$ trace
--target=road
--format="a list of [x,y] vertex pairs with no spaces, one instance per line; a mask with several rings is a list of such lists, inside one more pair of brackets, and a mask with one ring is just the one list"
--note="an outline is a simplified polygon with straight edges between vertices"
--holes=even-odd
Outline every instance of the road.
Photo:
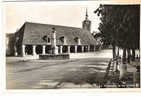
[[111,50],[104,50],[99,52],[93,53],[91,53],[91,55],[94,55],[94,57],[87,57],[87,56],[91,56],[90,55],[90,53],[85,53],[86,58],[75,58],[67,60],[22,60],[21,58],[17,57],[7,57],[6,68],[6,87],[9,89],[38,89],[61,88],[95,88],[99,87],[95,84],[98,82],[102,80],[107,68],[109,59],[112,55]]

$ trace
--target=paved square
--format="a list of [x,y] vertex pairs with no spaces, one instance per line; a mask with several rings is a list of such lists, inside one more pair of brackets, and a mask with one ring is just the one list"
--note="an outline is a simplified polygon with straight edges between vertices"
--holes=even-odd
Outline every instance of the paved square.
[[[15,61],[14,56],[12,60],[12,58],[7,58],[7,88],[13,88],[20,89],[25,88],[23,89],[34,88],[54,88],[59,87],[55,85],[66,85],[66,88],[72,87],[76,88],[77,84],[81,84],[85,87],[89,87],[91,86],[87,84],[92,82],[91,81],[102,78],[106,71],[106,69],[109,59],[107,58],[95,58],[79,59],[61,60],[32,60],[24,61],[16,59]],[[83,85],[85,82],[87,85],[88,86]],[[68,84],[63,84],[66,82],[68,82]],[[69,83],[69,85],[71,86],[67,87]]]

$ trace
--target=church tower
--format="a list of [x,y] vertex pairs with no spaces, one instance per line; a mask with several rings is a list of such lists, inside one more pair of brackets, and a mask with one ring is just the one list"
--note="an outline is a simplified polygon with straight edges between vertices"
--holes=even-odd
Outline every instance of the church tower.
[[88,18],[88,13],[86,8],[86,14],[85,19],[82,23],[82,28],[89,31],[90,33],[91,31],[91,22]]

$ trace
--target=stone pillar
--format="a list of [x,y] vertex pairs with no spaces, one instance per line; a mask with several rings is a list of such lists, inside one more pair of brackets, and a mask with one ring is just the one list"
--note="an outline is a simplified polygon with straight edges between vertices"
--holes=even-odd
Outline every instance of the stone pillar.
[[75,47],[75,53],[77,53],[77,44]]
[[54,51],[53,54],[58,54],[58,47],[56,47],[58,46],[54,47]]
[[89,53],[90,51],[90,46],[88,44],[87,49]]
[[58,54],[58,47],[56,45],[56,32],[55,28],[52,28],[52,49],[53,53],[51,54]]
[[33,55],[36,55],[36,45],[33,45]]
[[63,46],[60,46],[60,54],[62,54],[62,50]]
[[22,56],[25,56],[25,45],[22,45]]
[[70,46],[68,46],[68,53],[70,53]]
[[80,51],[84,52],[84,46],[81,46],[81,47],[82,50]]
[[53,31],[53,35],[52,40],[53,38],[52,45],[52,46],[56,46],[56,31]]
[[46,46],[44,45],[43,44],[42,50],[42,54],[45,55],[46,54],[45,50]]
[[14,56],[18,56],[18,53],[16,52],[14,52]]
[[14,56],[18,56],[17,49],[15,45],[14,46]]

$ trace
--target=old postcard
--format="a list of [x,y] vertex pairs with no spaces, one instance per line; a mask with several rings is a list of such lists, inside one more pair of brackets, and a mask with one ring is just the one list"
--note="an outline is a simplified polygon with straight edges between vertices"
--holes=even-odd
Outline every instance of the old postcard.
[[6,75],[6,89],[74,89],[72,90],[81,89],[107,89],[111,88],[117,90],[117,92],[119,88],[134,90],[134,89],[139,90],[140,86],[140,6],[139,2],[129,2],[128,0],[123,3],[123,1],[118,0],[115,2],[110,0],[104,1],[92,1],[72,1],[28,2],[3,2],[2,14],[3,18],[3,33],[5,36],[5,49],[6,63],[5,67]]

